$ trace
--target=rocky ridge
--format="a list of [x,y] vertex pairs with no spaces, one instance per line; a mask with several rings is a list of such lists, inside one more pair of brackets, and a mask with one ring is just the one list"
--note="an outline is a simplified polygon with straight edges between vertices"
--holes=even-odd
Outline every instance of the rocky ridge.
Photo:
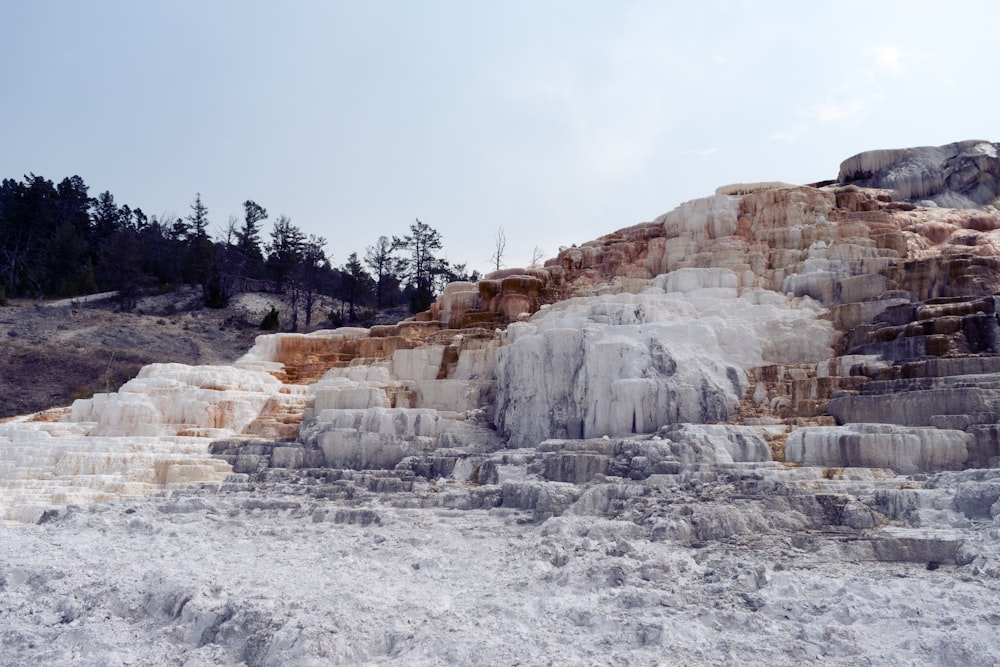
[[[787,630],[797,637],[782,644],[785,661],[767,650],[745,655],[748,664],[789,664],[820,656],[849,665],[865,654],[884,664],[987,664],[1000,660],[1000,648],[984,615],[957,642],[941,633],[917,646],[914,632],[857,612],[826,623],[825,638],[810,637],[807,628],[826,612],[789,610],[803,602],[783,571],[826,563],[900,569],[918,582],[945,571],[952,582],[977,580],[983,614],[1000,614],[990,596],[1000,572],[1000,441],[997,437],[1000,345],[995,294],[1000,293],[996,144],[962,141],[946,147],[865,153],[843,162],[838,182],[814,185],[738,184],[685,204],[657,219],[563,251],[540,268],[503,271],[477,283],[452,283],[429,311],[399,325],[265,336],[234,366],[152,365],[118,392],[78,401],[61,415],[28,416],[0,426],[0,509],[7,520],[79,527],[112,510],[64,508],[67,504],[161,493],[156,507],[241,515],[254,513],[376,532],[413,512],[458,512],[486,525],[533,525],[533,552],[554,575],[581,561],[580,539],[604,553],[599,589],[620,587],[654,597],[670,587],[642,565],[656,554],[694,553],[699,578],[716,579],[719,600],[736,601],[724,620],[717,614],[699,631],[733,637],[750,627],[770,636]],[[207,642],[227,661],[274,665],[293,647],[281,635],[298,616],[287,607],[262,620],[219,613]],[[669,636],[669,622],[640,603],[631,613],[620,599],[606,602],[624,625],[594,631],[627,647],[623,665],[650,659],[683,645]],[[307,641],[296,648],[315,659],[413,661],[418,647],[404,637],[386,644],[357,642],[326,653]],[[893,650],[876,656],[874,642],[847,628],[861,617],[902,633]],[[686,654],[696,663],[733,658],[717,646]],[[30,656],[18,639],[4,641]]]

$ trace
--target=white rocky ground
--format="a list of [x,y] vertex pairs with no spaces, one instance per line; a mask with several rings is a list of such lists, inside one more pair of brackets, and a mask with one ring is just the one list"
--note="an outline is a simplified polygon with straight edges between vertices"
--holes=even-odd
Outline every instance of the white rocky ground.
[[280,485],[262,493],[252,488],[174,492],[146,500],[86,506],[41,524],[6,528],[0,550],[0,665],[328,665],[333,664],[454,665],[724,665],[1000,665],[1000,580],[973,566],[873,562],[844,557],[846,546],[825,534],[782,535],[769,529],[688,547],[671,540],[651,540],[649,532],[632,522],[565,515],[534,524],[524,511],[371,507],[344,515],[344,502],[307,496]]

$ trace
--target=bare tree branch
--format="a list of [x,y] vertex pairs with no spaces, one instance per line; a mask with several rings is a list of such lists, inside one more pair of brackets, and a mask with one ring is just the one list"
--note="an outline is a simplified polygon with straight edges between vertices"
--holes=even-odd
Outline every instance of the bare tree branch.
[[503,262],[502,262],[506,246],[506,238],[503,226],[500,226],[494,238],[494,252],[489,261],[495,266],[495,271],[499,271],[503,266]]

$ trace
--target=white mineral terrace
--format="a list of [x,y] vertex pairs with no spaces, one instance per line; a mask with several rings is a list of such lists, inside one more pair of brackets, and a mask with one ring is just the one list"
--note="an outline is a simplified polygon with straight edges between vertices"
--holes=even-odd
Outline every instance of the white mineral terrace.
[[[962,141],[947,147],[866,153],[844,162],[841,178],[880,175],[873,190],[737,183],[645,223],[569,249],[542,267],[451,286],[422,318],[399,326],[264,336],[233,366],[150,365],[118,391],[0,424],[0,665],[324,665],[667,664],[1000,666],[1000,309],[995,259],[1000,253],[1000,219],[988,212],[943,208],[992,196],[994,176],[945,172],[995,160],[994,144]],[[890,199],[892,191],[933,199],[926,207]],[[547,285],[563,299],[540,307],[539,291]]]
[[[261,435],[253,430],[268,406],[300,396],[301,412],[312,418],[303,437],[328,452],[328,461],[388,467],[414,452],[435,448],[445,433],[452,432],[469,411],[494,407],[481,402],[483,385],[499,381],[497,393],[498,423],[513,445],[533,444],[550,437],[580,437],[653,432],[666,421],[710,422],[730,416],[747,386],[746,369],[781,357],[805,364],[830,357],[830,322],[815,318],[822,309],[808,298],[792,298],[761,290],[740,290],[735,273],[724,269],[686,269],[655,279],[645,292],[573,299],[543,311],[529,323],[511,325],[494,366],[491,349],[463,351],[451,378],[436,380],[444,346],[397,350],[388,361],[333,369],[312,386],[286,385],[263,369],[279,370],[273,360],[286,333],[260,336],[254,348],[233,367],[152,364],[117,392],[76,401],[59,423],[39,422],[25,417],[0,426],[0,519],[31,522],[49,507],[141,495],[194,482],[218,482],[227,478],[228,465],[206,454],[211,440]],[[311,337],[366,335],[364,330],[311,333]],[[392,409],[389,397],[403,389],[409,398]]]

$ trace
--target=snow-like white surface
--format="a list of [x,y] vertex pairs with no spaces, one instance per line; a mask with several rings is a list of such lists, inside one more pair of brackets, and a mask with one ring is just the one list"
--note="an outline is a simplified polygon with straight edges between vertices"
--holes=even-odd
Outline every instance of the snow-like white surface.
[[241,432],[258,416],[265,402],[281,393],[283,384],[266,372],[226,366],[192,366],[175,364],[152,364],[143,368],[136,378],[127,383],[115,394],[98,394],[90,399],[80,399],[74,402],[70,422],[97,422],[90,435],[97,436],[165,435],[183,429],[220,429],[234,434]]
[[685,269],[655,278],[652,288],[641,294],[619,294],[572,299],[555,304],[524,323],[511,324],[507,333],[509,344],[498,351],[498,424],[516,446],[530,446],[550,437],[586,438],[629,433],[650,433],[666,423],[724,421],[732,416],[747,387],[746,370],[769,363],[816,363],[831,357],[834,333],[830,322],[816,318],[821,309],[810,298],[795,299],[763,290],[748,290],[740,294],[736,275],[727,269]]
[[205,481],[224,481],[231,466],[207,453],[212,440],[243,434],[270,402],[287,400],[290,393],[305,393],[305,387],[287,387],[265,372],[222,366],[189,366],[181,364],[151,364],[114,394],[96,394],[93,398],[77,400],[59,424],[19,419],[0,426],[0,521],[34,521],[47,509],[72,504],[146,495],[163,488]]
[[89,437],[82,430],[64,425],[45,425],[56,428],[40,428],[35,424],[13,422],[0,427],[0,524],[11,521],[36,521],[46,509],[73,504],[107,501],[122,497],[138,497],[151,494],[163,488],[181,486],[195,482],[224,480],[231,467],[223,461],[207,456],[209,438],[175,436]]
[[891,468],[903,474],[961,469],[966,465],[975,440],[970,433],[956,430],[899,426],[888,424],[848,424],[841,427],[815,427],[798,429],[789,436],[786,448],[786,461],[814,466],[849,466],[879,468]]
[[576,665],[909,665],[974,666],[998,664],[1000,645],[995,630],[1000,611],[1000,586],[995,578],[970,576],[949,565],[930,571],[921,563],[845,562],[837,545],[806,537],[792,544],[778,536],[685,548],[672,541],[652,541],[640,527],[628,521],[568,516],[533,525],[517,512],[374,508],[379,520],[364,525],[333,521],[336,505],[271,491],[266,497],[251,493],[207,497],[185,494],[133,503],[100,505],[45,524],[6,529],[0,545],[0,664],[65,665]]

